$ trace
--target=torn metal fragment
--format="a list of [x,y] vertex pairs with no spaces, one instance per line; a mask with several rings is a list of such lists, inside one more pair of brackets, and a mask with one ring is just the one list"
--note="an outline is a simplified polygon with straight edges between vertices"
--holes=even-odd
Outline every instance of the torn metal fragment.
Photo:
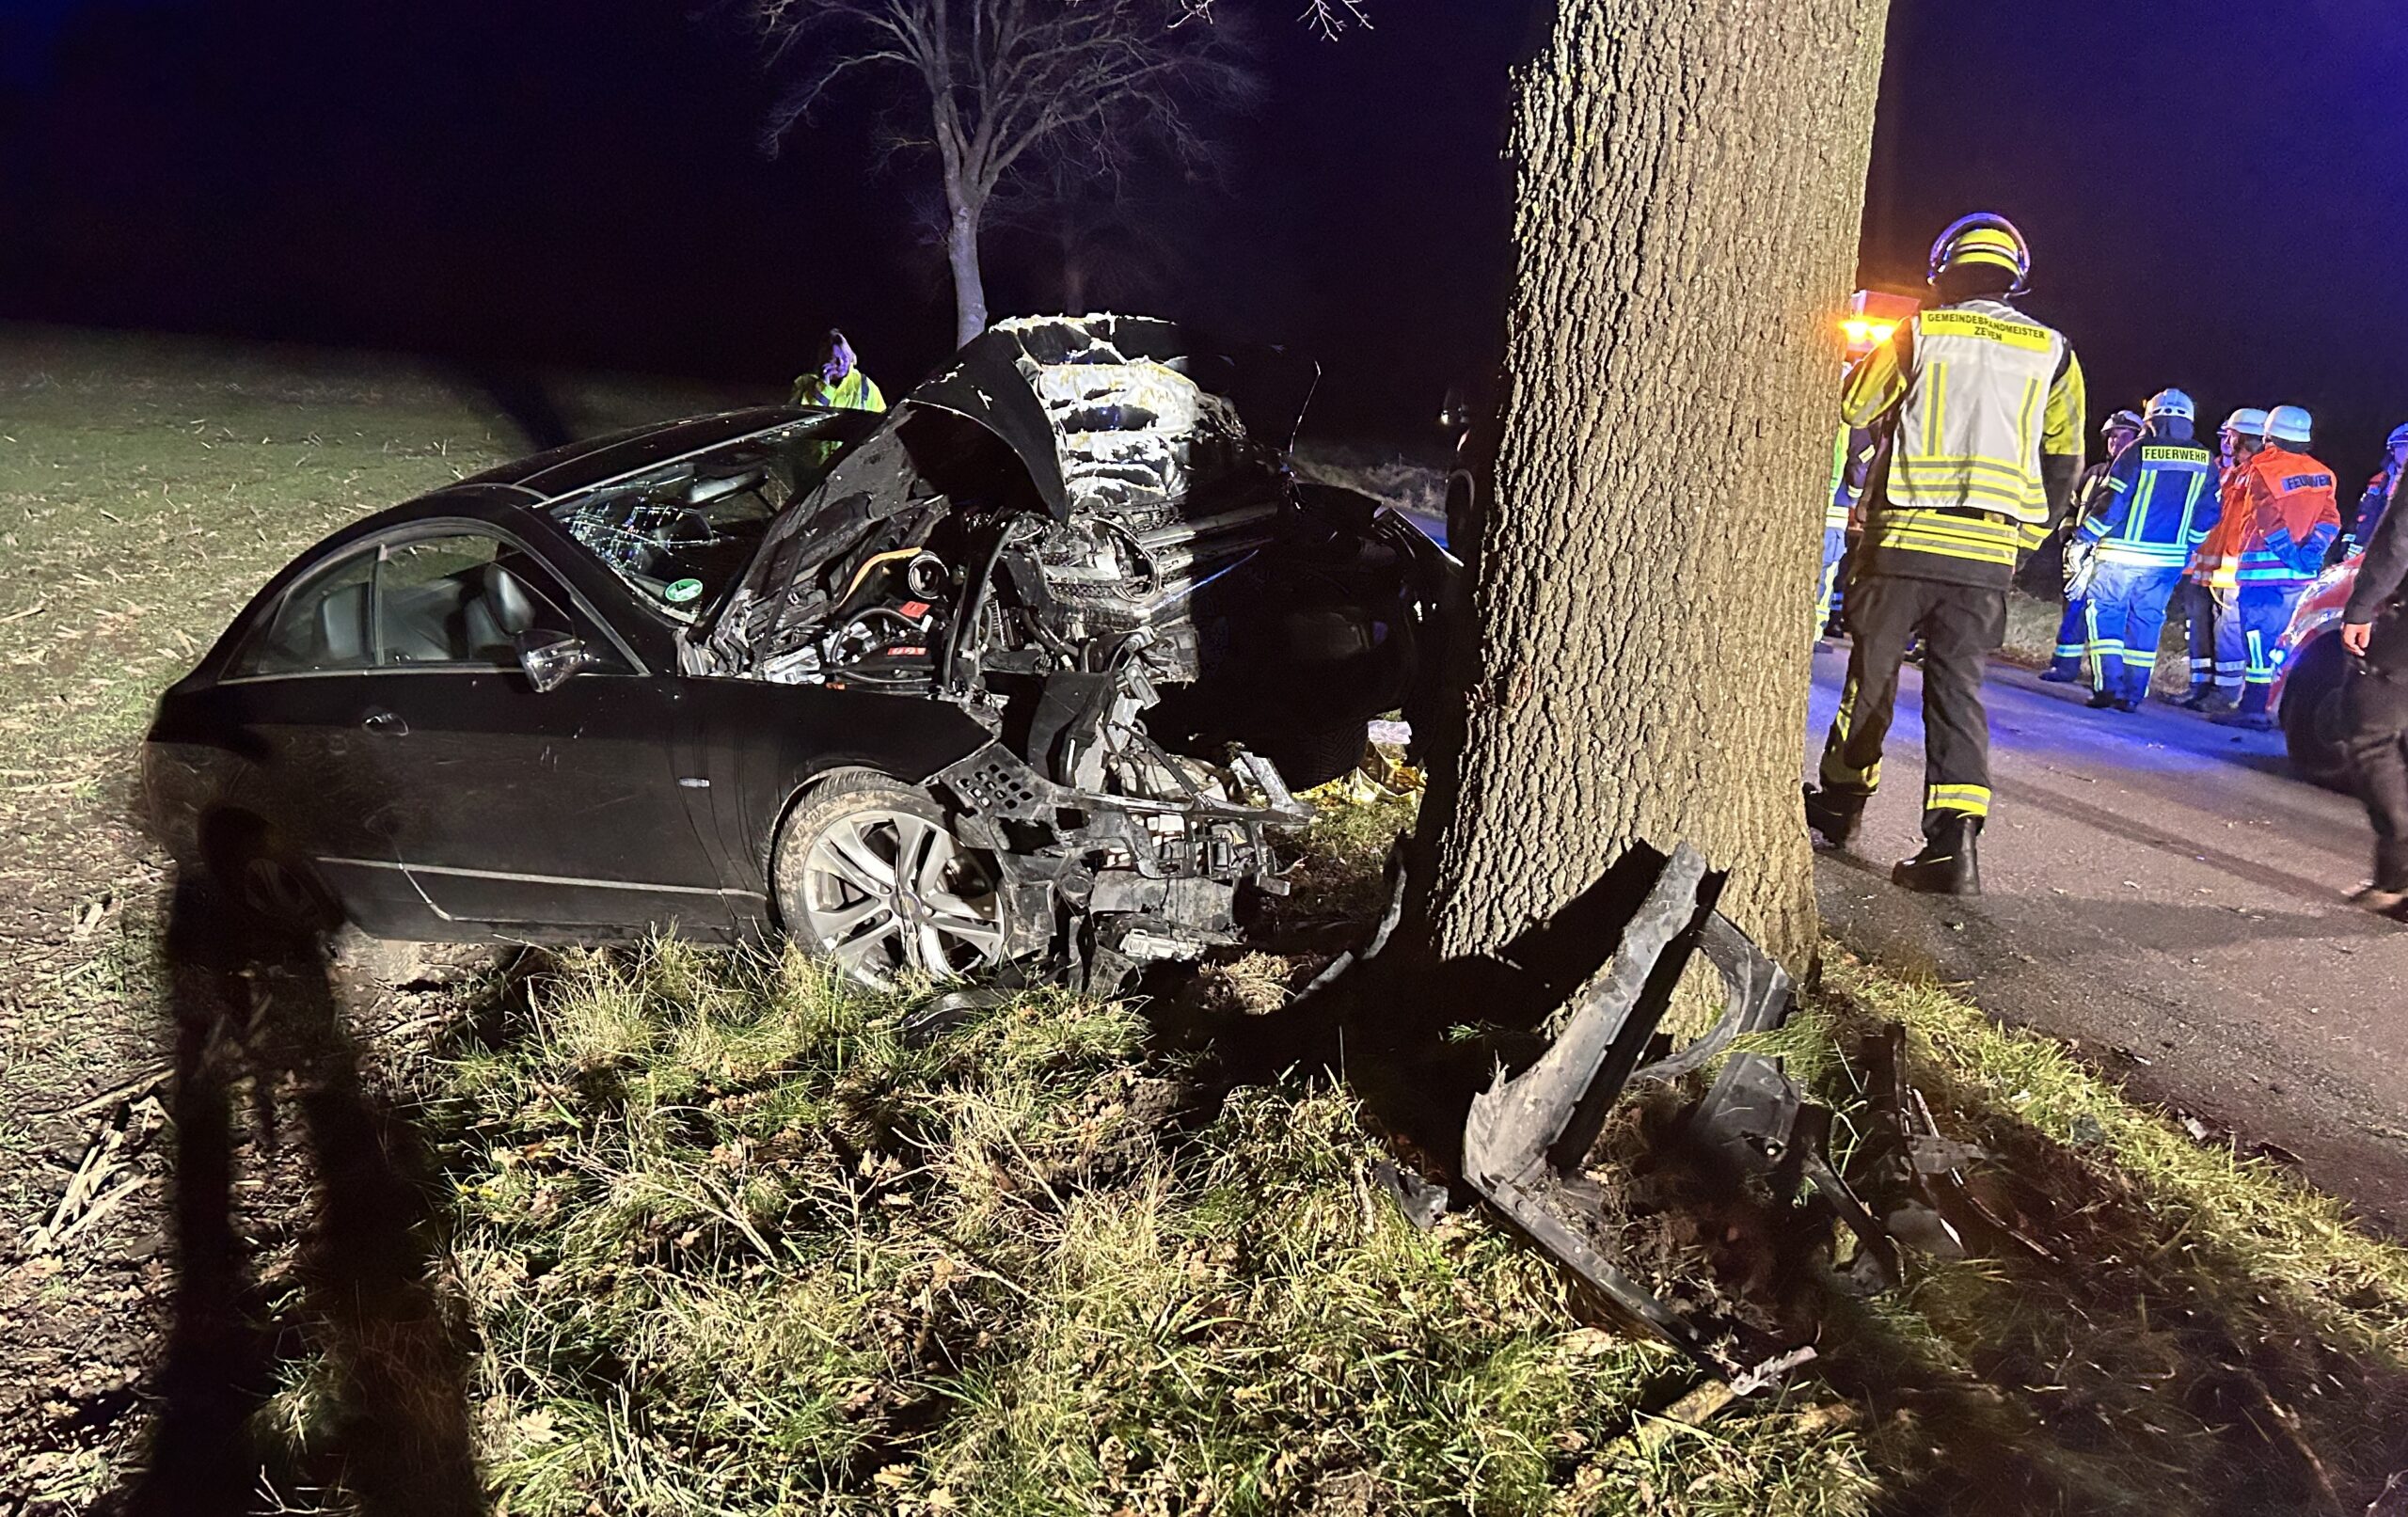
[[[1673,1081],[1703,1067],[1741,1035],[1781,1026],[1793,1005],[1789,979],[1740,929],[1712,910],[1703,858],[1685,843],[1675,849],[1625,929],[1608,969],[1579,998],[1560,1035],[1530,1068],[1510,1081],[1503,1075],[1473,1100],[1464,1131],[1465,1178],[1522,1229],[1629,1317],[1735,1387],[1759,1388],[1813,1356],[1806,1349],[1751,1367],[1705,1343],[1688,1322],[1614,1263],[1589,1228],[1577,1167],[1599,1134],[1610,1105],[1633,1083]],[[1821,1155],[1828,1113],[1805,1103],[1776,1064],[1754,1054],[1733,1057],[1691,1120],[1692,1130],[1749,1171],[1783,1167],[1811,1179],[1869,1242],[1880,1237],[1871,1219]],[[1640,1064],[1692,949],[1702,949],[1724,981],[1727,1009],[1716,1025],[1688,1048],[1651,1064]]]

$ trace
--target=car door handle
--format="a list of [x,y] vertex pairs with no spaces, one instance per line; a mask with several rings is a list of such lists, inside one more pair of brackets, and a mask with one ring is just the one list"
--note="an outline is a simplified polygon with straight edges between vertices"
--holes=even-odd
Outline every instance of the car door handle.
[[396,736],[404,735],[410,731],[406,722],[399,714],[380,709],[371,711],[362,718],[361,726],[368,732],[382,735]]

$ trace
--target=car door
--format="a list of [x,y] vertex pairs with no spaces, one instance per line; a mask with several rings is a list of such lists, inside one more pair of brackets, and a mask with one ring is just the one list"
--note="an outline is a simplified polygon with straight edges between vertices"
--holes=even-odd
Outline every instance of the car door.
[[[378,793],[379,867],[398,866],[433,909],[452,922],[485,924],[532,936],[665,925],[719,935],[733,923],[716,866],[703,845],[673,756],[682,711],[678,677],[647,670],[596,611],[577,600],[538,553],[487,526],[457,523],[389,538],[379,545],[372,632],[376,672],[356,682],[357,745]],[[577,640],[586,667],[553,688],[538,691],[519,659],[520,640]]]
[[261,818],[283,848],[308,861],[337,897],[346,919],[374,934],[396,937],[442,936],[442,921],[390,858],[390,801],[358,720],[376,671],[371,615],[378,552],[374,544],[346,545],[302,574],[248,635],[208,697],[240,760],[217,806]]

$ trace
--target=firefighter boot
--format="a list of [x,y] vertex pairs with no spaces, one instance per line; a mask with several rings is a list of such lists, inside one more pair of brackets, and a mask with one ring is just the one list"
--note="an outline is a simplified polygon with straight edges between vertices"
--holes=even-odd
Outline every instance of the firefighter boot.
[[1855,836],[1861,825],[1864,798],[1809,785],[1803,789],[1806,820],[1813,833],[1824,844],[1834,848],[1845,847]]
[[1951,814],[1928,830],[1925,845],[1914,858],[1900,861],[1893,867],[1893,882],[1909,890],[1933,894],[1977,895],[1981,893],[1975,844],[1983,819],[1969,814]]

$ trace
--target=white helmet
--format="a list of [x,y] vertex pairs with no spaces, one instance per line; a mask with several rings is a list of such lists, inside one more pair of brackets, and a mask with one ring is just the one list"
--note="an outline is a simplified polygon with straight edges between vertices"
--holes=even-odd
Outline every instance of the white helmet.
[[2245,407],[2233,411],[2223,424],[2220,430],[2245,437],[2263,439],[2268,432],[2269,413],[2263,409]]
[[2146,403],[2146,414],[2149,419],[2164,416],[2189,420],[2196,420],[2196,404],[2187,393],[2178,388],[2166,388],[2151,397]]
[[2266,434],[2270,440],[2287,444],[2305,445],[2312,440],[2312,417],[2305,409],[2293,405],[2277,405],[2267,414]]

